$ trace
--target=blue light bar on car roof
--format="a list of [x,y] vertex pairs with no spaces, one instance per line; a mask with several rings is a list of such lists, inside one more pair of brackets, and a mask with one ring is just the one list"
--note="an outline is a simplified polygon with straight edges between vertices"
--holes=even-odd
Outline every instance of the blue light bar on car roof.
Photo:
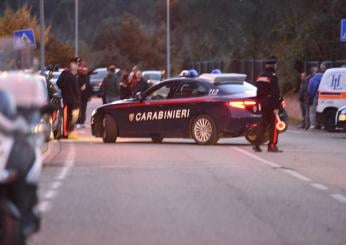
[[234,73],[230,73],[214,74],[206,73],[199,76],[201,78],[209,81],[213,83],[223,84],[234,83],[242,83],[246,81],[247,75],[246,74]]

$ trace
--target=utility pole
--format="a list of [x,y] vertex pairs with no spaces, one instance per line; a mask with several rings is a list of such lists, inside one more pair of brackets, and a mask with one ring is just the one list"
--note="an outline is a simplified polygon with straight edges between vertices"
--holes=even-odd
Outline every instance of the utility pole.
[[166,40],[166,61],[167,69],[166,67],[167,78],[170,78],[171,76],[171,58],[170,41],[170,0],[167,0],[166,7],[167,7],[166,20]]
[[79,20],[79,0],[75,0],[75,57],[78,57],[79,55],[79,22],[78,24]]
[[44,0],[40,0],[40,66],[41,74],[44,74],[45,70],[45,28],[44,11]]

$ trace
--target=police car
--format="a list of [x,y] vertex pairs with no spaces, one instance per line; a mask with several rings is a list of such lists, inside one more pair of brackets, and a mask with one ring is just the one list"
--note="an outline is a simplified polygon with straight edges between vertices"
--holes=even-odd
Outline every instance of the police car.
[[204,74],[198,77],[180,77],[164,81],[142,93],[138,93],[133,99],[123,100],[104,105],[93,111],[91,121],[93,136],[102,137],[105,143],[114,143],[118,137],[150,137],[154,143],[160,143],[165,138],[193,138],[197,144],[209,145],[216,144],[221,137],[233,137],[246,136],[249,129],[258,124],[260,119],[255,98],[256,94],[256,87],[247,82],[244,74],[227,73],[222,74]]

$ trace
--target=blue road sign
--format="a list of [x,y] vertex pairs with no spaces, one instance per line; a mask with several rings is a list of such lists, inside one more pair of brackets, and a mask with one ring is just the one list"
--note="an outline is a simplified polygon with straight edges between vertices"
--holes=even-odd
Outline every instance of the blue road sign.
[[13,37],[14,49],[23,49],[28,47],[35,48],[36,48],[36,42],[34,33],[33,29],[26,29],[22,30],[18,30],[13,33]]
[[341,21],[341,25],[340,38],[341,42],[346,42],[346,19],[342,19]]

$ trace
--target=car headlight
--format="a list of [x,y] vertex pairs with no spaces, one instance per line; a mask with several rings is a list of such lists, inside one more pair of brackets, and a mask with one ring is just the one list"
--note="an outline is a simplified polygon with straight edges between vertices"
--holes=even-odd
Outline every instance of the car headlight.
[[346,114],[340,114],[338,120],[341,121],[346,121]]

